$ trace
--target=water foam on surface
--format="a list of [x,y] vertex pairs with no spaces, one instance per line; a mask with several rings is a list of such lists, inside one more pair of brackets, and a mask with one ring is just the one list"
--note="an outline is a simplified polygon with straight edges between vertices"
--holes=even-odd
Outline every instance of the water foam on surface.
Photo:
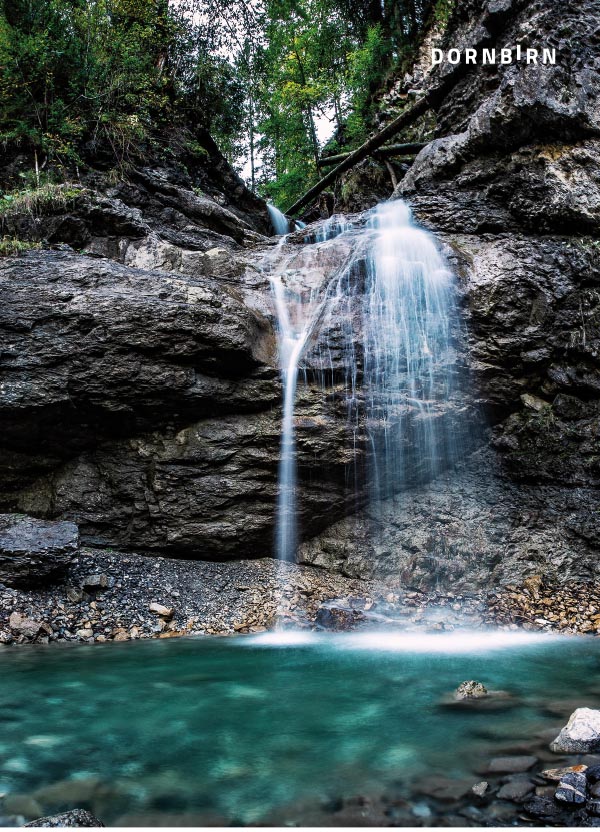
[[246,637],[241,642],[242,646],[281,647],[308,646],[325,647],[344,650],[366,650],[372,652],[400,652],[418,654],[459,654],[484,653],[496,650],[514,650],[534,645],[541,646],[565,640],[565,636],[528,632],[486,631],[465,631],[435,634],[423,633],[399,633],[386,631],[341,633],[335,634],[290,630],[274,631]]

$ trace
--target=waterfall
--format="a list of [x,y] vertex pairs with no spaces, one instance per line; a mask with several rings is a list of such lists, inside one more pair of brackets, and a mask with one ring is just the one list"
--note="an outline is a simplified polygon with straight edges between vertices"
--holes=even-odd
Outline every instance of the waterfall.
[[296,509],[296,463],[294,417],[294,410],[298,373],[298,362],[308,334],[307,321],[294,325],[288,310],[283,283],[277,279],[272,282],[280,330],[280,357],[283,388],[283,411],[278,482],[276,549],[278,560],[294,561],[297,546]]
[[267,203],[267,207],[274,232],[277,235],[286,235],[289,231],[289,222],[286,216],[275,206],[270,203]]
[[363,307],[363,333],[365,418],[372,449],[370,457],[374,498],[379,499],[396,493],[412,481],[430,479],[458,460],[464,424],[452,417],[453,396],[459,393],[454,342],[459,323],[453,276],[445,264],[431,235],[413,225],[408,207],[399,200],[378,205],[368,223],[376,232],[367,260],[367,282]]
[[[409,208],[400,201],[382,203],[366,215],[349,219],[338,214],[326,221],[304,246],[287,245],[284,237],[268,264],[278,320],[279,352],[284,395],[278,499],[276,547],[279,559],[294,561],[297,547],[297,502],[294,410],[299,373],[321,380],[324,397],[341,374],[344,378],[347,413],[356,439],[366,450],[367,464],[355,473],[356,487],[368,491],[373,505],[417,483],[429,480],[461,457],[468,428],[461,399],[462,369],[457,360],[456,341],[460,328],[454,280],[431,234],[413,224]],[[327,339],[335,332],[335,348]]]

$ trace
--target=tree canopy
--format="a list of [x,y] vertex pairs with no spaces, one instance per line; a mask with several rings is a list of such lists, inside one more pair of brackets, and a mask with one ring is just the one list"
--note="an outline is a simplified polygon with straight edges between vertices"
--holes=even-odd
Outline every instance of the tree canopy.
[[360,143],[369,127],[374,91],[410,48],[429,11],[429,0],[141,0],[3,0],[0,5],[0,144],[29,150],[41,159],[77,166],[101,157],[118,166],[152,150],[176,154],[183,149],[201,149],[203,136],[210,135],[233,164],[241,168],[249,159],[249,186],[279,204],[288,203],[319,177],[320,127],[330,121],[333,137],[329,144],[350,148]]

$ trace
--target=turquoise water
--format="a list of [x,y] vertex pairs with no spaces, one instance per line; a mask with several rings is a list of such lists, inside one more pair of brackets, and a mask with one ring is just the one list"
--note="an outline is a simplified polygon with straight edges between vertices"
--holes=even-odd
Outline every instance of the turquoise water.
[[[475,770],[499,749],[563,724],[576,696],[578,704],[600,705],[600,641],[577,638],[442,635],[436,636],[362,634],[353,636],[284,636],[180,639],[87,646],[56,646],[3,650],[0,701],[0,792],[35,794],[45,812],[87,803],[109,825],[128,813],[203,813],[237,824],[268,822],[272,813],[297,803],[333,800],[407,783],[424,772],[480,779]],[[493,689],[505,689],[517,698],[517,706],[491,713],[442,708],[439,701],[465,679],[478,679]]]

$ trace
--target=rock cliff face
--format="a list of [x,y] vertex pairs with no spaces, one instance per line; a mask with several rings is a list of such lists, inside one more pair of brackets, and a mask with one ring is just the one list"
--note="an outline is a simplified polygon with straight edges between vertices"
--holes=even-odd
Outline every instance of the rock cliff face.
[[[146,170],[133,174],[132,181],[98,191],[88,186],[65,206],[37,218],[26,213],[4,219],[8,232],[41,239],[55,248],[0,260],[2,356],[0,362],[0,509],[77,522],[84,542],[123,548],[164,551],[197,558],[260,557],[272,552],[281,411],[281,391],[268,278],[255,265],[272,242],[257,229],[264,228],[261,218],[227,209],[207,195],[199,195],[170,171]],[[353,497],[345,482],[351,462],[347,449],[348,426],[325,406],[317,386],[302,390],[302,420],[299,467],[308,473],[302,495],[302,524],[309,534],[328,526],[332,510],[344,514]]]
[[539,572],[563,577],[596,577],[600,519],[597,513],[600,448],[600,251],[596,239],[600,213],[600,129],[598,43],[600,4],[594,2],[553,3],[548,0],[474,0],[457,4],[443,43],[446,49],[524,47],[557,49],[557,65],[443,66],[404,80],[405,87],[448,88],[437,114],[438,138],[424,148],[394,194],[409,201],[418,220],[436,233],[446,246],[463,290],[475,393],[481,396],[493,432],[489,446],[456,471],[375,511],[350,519],[303,547],[302,559],[352,574],[401,573],[412,586],[430,586],[439,581],[467,588]]
[[[474,382],[469,408],[482,406],[490,431],[474,455],[432,483],[414,483],[393,501],[365,510],[365,486],[353,484],[364,459],[364,433],[355,434],[348,423],[338,325],[325,326],[306,352],[307,381],[299,386],[296,414],[303,561],[357,577],[400,575],[408,586],[429,587],[439,582],[466,589],[510,581],[540,571],[559,578],[596,576],[600,521],[596,506],[600,479],[600,251],[595,238],[600,218],[599,3],[595,0],[470,0],[458,3],[446,33],[446,47],[557,47],[557,65],[441,67],[404,80],[406,87],[445,87],[437,114],[438,136],[420,154],[395,193],[411,203],[417,220],[436,233],[458,277],[469,342],[459,360],[469,360]],[[267,275],[259,266],[270,246],[265,208],[246,192],[222,166],[202,188],[177,171],[147,167],[116,186],[91,179],[68,204],[34,219],[28,213],[5,219],[4,232],[42,240],[54,248],[0,261],[0,334],[0,510],[77,522],[84,543],[210,558],[265,556],[272,550],[281,411],[273,312]],[[332,368],[324,384],[319,360],[325,349]]]

